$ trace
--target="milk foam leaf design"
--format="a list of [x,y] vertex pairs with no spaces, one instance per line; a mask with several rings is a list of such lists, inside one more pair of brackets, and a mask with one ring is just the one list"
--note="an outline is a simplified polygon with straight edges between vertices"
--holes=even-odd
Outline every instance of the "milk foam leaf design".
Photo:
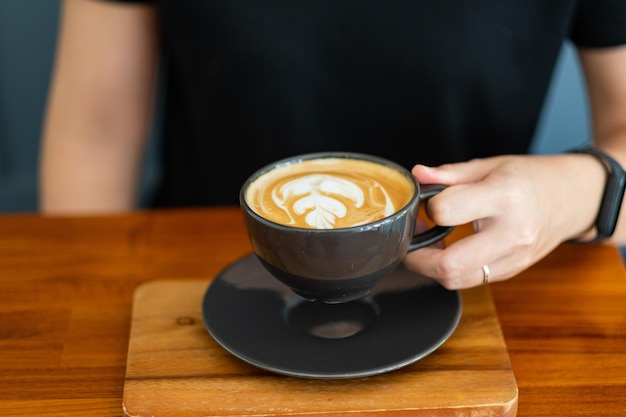
[[324,193],[330,195],[339,195],[354,201],[356,207],[361,207],[364,202],[364,193],[360,187],[352,182],[344,179],[330,176],[326,176],[326,178],[322,179],[319,184],[319,190]]
[[312,194],[297,200],[293,207],[295,214],[302,215],[307,213],[305,218],[308,225],[320,229],[328,229],[333,228],[337,218],[343,218],[347,212],[346,206],[336,199],[313,192]]
[[306,212],[305,220],[308,225],[319,229],[326,228],[333,228],[337,218],[342,218],[347,214],[348,208],[338,199],[332,196],[339,196],[354,202],[355,207],[363,206],[364,198],[362,190],[355,184],[347,180],[329,175],[319,174],[313,174],[296,179],[285,184],[281,187],[280,192],[283,202],[293,197],[302,196],[296,200],[292,207],[295,214],[303,216]]

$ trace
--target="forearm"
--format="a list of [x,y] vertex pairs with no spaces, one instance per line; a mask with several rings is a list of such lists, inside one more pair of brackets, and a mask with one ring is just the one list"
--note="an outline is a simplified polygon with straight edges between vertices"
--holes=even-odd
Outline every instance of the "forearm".
[[[129,101],[117,104],[118,100],[111,97],[97,102],[74,92],[66,86],[68,81],[56,83],[52,90],[43,132],[40,160],[40,209],[46,213],[85,213],[126,211],[135,208],[136,196],[150,118],[149,100],[128,106]],[[95,94],[100,98],[104,94]]]
[[[592,115],[593,135],[595,146],[609,155],[618,162],[626,169],[626,45],[612,48],[598,49],[580,49],[579,52],[587,83]],[[626,244],[626,205],[623,204],[614,236],[608,241],[617,244]]]
[[41,147],[40,186],[40,208],[46,213],[107,212],[133,209],[144,148],[152,113],[157,58],[155,18],[154,9],[144,5],[126,5],[117,3],[82,0],[65,0],[63,9],[57,56],[49,95]]
[[91,138],[87,140],[74,132],[63,137],[46,136],[42,150],[40,205],[42,212],[51,214],[120,212],[135,208],[135,199],[140,167],[140,146],[134,146],[134,150],[106,138]]
[[118,99],[101,92],[94,92],[93,98],[84,96],[79,88],[74,88],[64,77],[63,71],[59,71],[51,91],[42,140],[40,174],[40,208],[45,213],[110,212],[130,210],[135,206],[136,192],[150,119],[148,92],[143,93],[141,102],[132,103],[128,98],[120,103]]

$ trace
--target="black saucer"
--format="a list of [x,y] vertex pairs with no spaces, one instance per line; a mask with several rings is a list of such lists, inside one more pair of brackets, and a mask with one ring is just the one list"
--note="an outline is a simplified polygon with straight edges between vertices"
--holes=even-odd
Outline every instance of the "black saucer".
[[229,352],[250,364],[276,373],[298,377],[335,379],[369,376],[388,372],[410,364],[430,354],[445,342],[457,327],[462,311],[460,293],[443,288],[430,279],[411,273],[400,267],[383,280],[367,298],[341,304],[326,304],[304,300],[270,275],[261,265],[254,255],[248,255],[228,266],[211,284],[204,295],[202,310],[205,326],[216,341]]

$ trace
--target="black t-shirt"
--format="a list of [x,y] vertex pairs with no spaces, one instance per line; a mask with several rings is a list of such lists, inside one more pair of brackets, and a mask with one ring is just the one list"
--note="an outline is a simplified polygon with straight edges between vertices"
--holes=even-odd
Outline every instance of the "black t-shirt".
[[250,173],[273,160],[306,152],[332,150],[371,153],[394,160],[410,169],[416,162],[434,165],[499,154],[527,152],[563,40],[568,39],[581,46],[604,47],[626,43],[626,0],[266,0],[146,0],[155,4],[160,13],[166,81],[162,152],[162,180],[155,197],[154,206],[187,206],[237,203],[239,187]]

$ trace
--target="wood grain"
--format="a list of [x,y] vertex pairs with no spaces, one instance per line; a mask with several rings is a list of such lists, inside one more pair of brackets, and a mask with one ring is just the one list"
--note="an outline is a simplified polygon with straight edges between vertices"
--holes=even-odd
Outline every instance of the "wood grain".
[[133,312],[124,396],[125,415],[130,417],[169,416],[235,416],[352,415],[402,415],[447,416],[452,415],[493,416],[515,416],[517,409],[517,387],[488,288],[483,287],[463,292],[463,316],[453,336],[436,351],[420,361],[396,371],[377,376],[344,380],[315,380],[281,376],[260,370],[237,359],[220,347],[205,330],[201,314],[201,301],[208,284],[204,281],[156,281],[142,286],[137,290]]
[[[158,280],[210,280],[227,265],[250,251],[238,208],[191,209],[140,212],[117,216],[75,217],[42,217],[35,215],[0,215],[0,416],[121,416],[134,291],[143,283]],[[618,250],[614,246],[564,244],[536,265],[511,280],[490,285],[498,317],[519,391],[518,416],[546,417],[561,416],[625,416],[626,405],[626,273]]]

